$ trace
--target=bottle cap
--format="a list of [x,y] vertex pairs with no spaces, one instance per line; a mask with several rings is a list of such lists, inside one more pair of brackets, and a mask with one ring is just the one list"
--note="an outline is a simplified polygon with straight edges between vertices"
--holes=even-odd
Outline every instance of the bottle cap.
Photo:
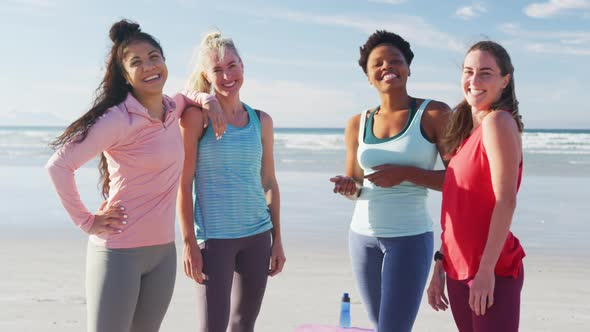
[[344,293],[342,299],[342,301],[346,302],[350,302],[349,293]]

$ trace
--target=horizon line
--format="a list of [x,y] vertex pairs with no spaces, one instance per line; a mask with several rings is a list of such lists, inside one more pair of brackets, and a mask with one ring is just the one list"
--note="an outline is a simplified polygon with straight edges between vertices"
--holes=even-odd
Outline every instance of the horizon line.
[[[0,125],[0,129],[14,129],[21,128],[56,129],[64,129],[68,126],[58,125]],[[552,127],[554,128],[546,127],[540,127],[536,128],[525,128],[524,131],[573,131],[590,131],[590,128],[562,128]],[[302,129],[325,130],[344,130],[344,127],[319,127],[307,126],[305,127],[276,127],[273,129],[289,130]]]

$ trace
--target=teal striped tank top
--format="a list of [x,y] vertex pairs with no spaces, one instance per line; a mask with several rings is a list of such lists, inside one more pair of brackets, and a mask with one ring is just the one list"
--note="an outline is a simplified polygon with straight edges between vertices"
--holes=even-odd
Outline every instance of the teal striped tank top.
[[[377,187],[371,182],[365,179],[361,194],[356,201],[351,224],[351,230],[362,235],[381,237],[392,237],[418,235],[432,230],[432,221],[426,208],[427,189],[409,182],[403,182],[399,185],[388,188]],[[425,100],[401,134],[389,139],[380,140],[376,143],[365,142],[365,130],[372,131],[372,127],[366,126],[367,111],[362,113],[359,129],[358,141],[357,160],[365,175],[373,173],[373,167],[385,164],[407,165],[430,170],[434,167],[437,156],[437,147],[423,136],[421,128],[421,117],[430,100]]]
[[261,182],[261,170],[262,148],[260,123],[255,111],[243,103],[249,117],[248,125],[241,127],[236,127],[228,124],[227,129],[221,140],[217,140],[210,125],[199,142],[196,169],[194,179],[194,204],[195,230],[198,241],[202,242],[208,239],[222,239],[241,238],[257,234],[271,229],[272,225],[270,216]]

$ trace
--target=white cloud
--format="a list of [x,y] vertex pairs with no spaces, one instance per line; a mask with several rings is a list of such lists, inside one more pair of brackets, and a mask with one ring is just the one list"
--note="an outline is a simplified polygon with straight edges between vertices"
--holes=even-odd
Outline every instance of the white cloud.
[[[374,90],[368,83],[352,82],[350,86],[345,88],[333,88],[318,84],[314,85],[307,82],[301,82],[281,80],[265,80],[247,79],[241,91],[241,99],[251,106],[268,112],[273,118],[275,127],[345,127],[347,121],[352,115],[379,103],[379,98]],[[407,87],[411,95],[436,99],[453,105],[461,99],[459,84],[440,82],[418,82],[410,81]]]
[[5,10],[44,10],[53,8],[57,6],[57,3],[53,0],[7,0],[2,3],[0,7]]
[[169,96],[173,96],[178,92],[183,90],[185,86],[187,79],[188,78],[184,77],[173,75],[169,75],[166,82],[164,89],[164,93]]
[[53,14],[58,7],[56,1],[52,0],[9,0],[0,2],[0,11],[5,15],[31,16],[38,17],[45,17]]
[[518,24],[510,23],[500,24],[499,29],[503,32],[520,40],[514,44],[521,46],[528,51],[536,53],[569,55],[580,56],[585,56],[590,54],[590,32],[586,31],[550,31],[542,30],[538,31],[524,30]]
[[342,89],[332,88],[318,85],[314,86],[306,82],[299,82],[279,80],[271,81],[250,79],[245,82],[240,94],[242,100],[252,106],[267,112],[273,117],[275,127],[344,127],[349,116],[370,104],[368,99],[359,98],[359,95]]
[[506,23],[499,25],[499,29],[503,32],[510,35],[515,36],[530,38],[557,39],[562,39],[583,40],[590,41],[590,31],[573,31],[569,30],[565,31],[559,31],[541,30],[537,31],[527,30],[523,29],[519,24],[511,23]]
[[25,6],[34,7],[40,7],[44,8],[48,7],[52,7],[56,5],[55,1],[49,0],[8,0],[7,3],[9,4]]
[[342,62],[334,61],[318,61],[299,59],[285,59],[262,57],[248,57],[249,62],[253,62],[272,65],[280,65],[298,67],[307,67],[311,66],[330,67],[343,67],[350,68],[350,62],[340,61]]
[[459,40],[453,36],[439,30],[422,17],[407,15],[394,15],[389,19],[380,21],[373,18],[364,18],[355,16],[333,15],[323,15],[289,10],[263,9],[249,12],[253,16],[280,19],[289,21],[322,25],[345,27],[362,31],[369,34],[374,32],[378,29],[383,29],[396,32],[412,43],[415,43],[424,47],[461,52],[465,50],[466,46]]
[[0,114],[0,122],[4,126],[51,126],[62,125],[67,124],[67,121],[53,113],[45,112],[36,112],[24,111],[19,109]]
[[566,55],[583,56],[590,56],[590,48],[580,48],[568,47],[561,44],[551,43],[528,43],[524,45],[525,49],[535,53],[554,54]]
[[381,3],[395,5],[407,2],[407,0],[368,0],[368,2],[377,3]]
[[462,7],[457,10],[455,14],[459,17],[465,20],[468,20],[476,17],[479,16],[484,13],[488,11],[487,10],[483,3],[474,3],[473,5],[469,6]]
[[[415,82],[410,80],[408,83],[408,91],[410,95],[421,98],[427,98],[437,100],[446,103],[452,107],[460,101],[462,97],[461,91],[459,83],[435,82]],[[459,73],[457,73],[457,77],[459,77]]]
[[418,91],[424,91],[430,94],[432,91],[443,92],[455,92],[459,90],[459,86],[456,84],[447,83],[433,82],[418,82],[416,83],[408,82],[408,85],[412,87],[412,89],[416,89]]
[[[539,18],[545,18],[554,16],[568,12],[573,13],[577,10],[590,10],[590,0],[551,0],[541,3],[533,3],[529,5],[524,8],[524,13],[530,17]],[[587,11],[586,13],[582,15],[587,15]]]

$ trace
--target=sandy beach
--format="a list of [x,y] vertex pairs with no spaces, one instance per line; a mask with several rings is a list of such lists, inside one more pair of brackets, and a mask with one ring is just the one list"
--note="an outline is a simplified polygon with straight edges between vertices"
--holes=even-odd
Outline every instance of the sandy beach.
[[[70,223],[59,204],[42,167],[23,167],[3,166],[0,173],[3,220],[0,224],[0,255],[3,265],[0,287],[0,331],[84,331],[85,325],[84,270],[86,237]],[[332,174],[320,172],[278,172],[283,204],[282,218],[285,245],[288,262],[282,275],[270,279],[256,331],[292,332],[298,324],[308,323],[337,324],[341,292],[352,293],[352,322],[354,326],[370,327],[355,285],[349,262],[346,235],[353,203],[331,193],[328,179]],[[583,193],[590,184],[589,177],[562,177],[528,176],[523,181],[513,229],[524,245],[527,255],[525,262],[525,282],[522,298],[521,331],[586,331],[590,326],[590,291],[585,288],[590,274],[590,226],[588,219],[590,208]],[[190,331],[195,324],[193,284],[183,274],[179,266],[175,292],[161,332]],[[424,298],[415,326],[414,331],[456,331],[450,312],[433,312]],[[79,170],[78,181],[84,198],[89,206],[96,206],[99,199],[95,189],[96,172],[92,167]],[[430,211],[435,221],[435,239],[439,239],[438,214],[439,194],[433,193],[429,200]]]

